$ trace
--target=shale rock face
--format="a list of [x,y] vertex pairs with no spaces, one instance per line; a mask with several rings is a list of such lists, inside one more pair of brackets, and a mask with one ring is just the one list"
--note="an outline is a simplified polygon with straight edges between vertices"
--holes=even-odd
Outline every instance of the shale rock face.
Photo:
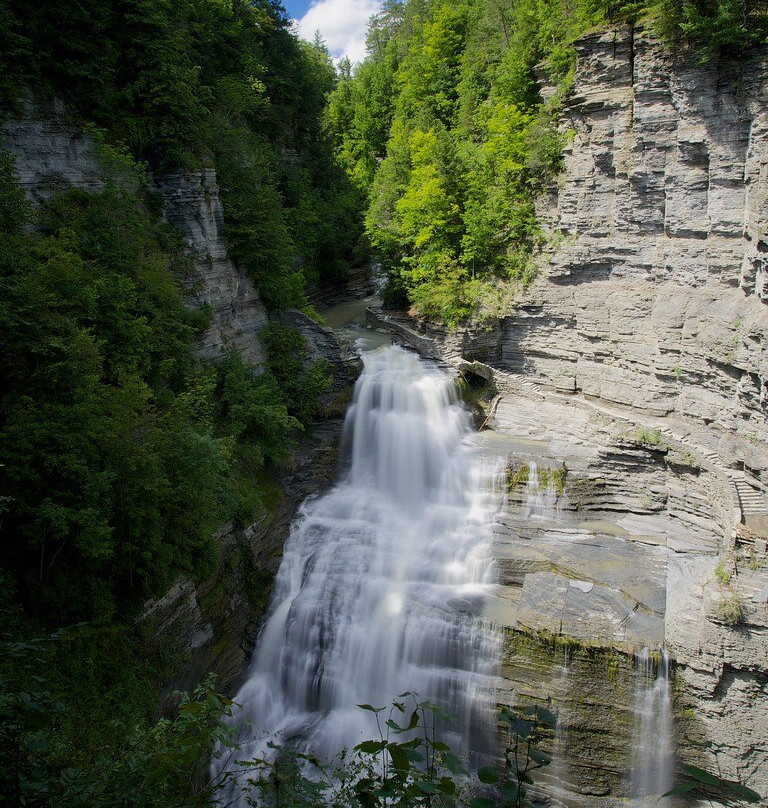
[[[699,765],[768,794],[768,497],[768,86],[765,62],[699,63],[694,56],[670,56],[649,35],[626,28],[591,34],[577,43],[578,63],[573,88],[562,117],[562,130],[571,132],[563,173],[538,206],[550,238],[536,283],[495,332],[467,329],[446,333],[428,325],[370,310],[370,318],[423,352],[488,379],[497,392],[489,412],[489,448],[507,455],[509,493],[494,528],[499,587],[486,612],[505,632],[501,704],[545,703],[564,717],[569,743],[554,750],[558,766],[541,775],[540,802],[577,808],[619,808],[632,793],[628,776],[637,737],[637,693],[644,683],[631,658],[645,647],[668,650],[672,665],[677,760]],[[542,491],[557,473],[560,490]],[[528,483],[535,473],[541,492]]]
[[45,115],[30,106],[24,119],[4,120],[0,123],[0,146],[8,150],[14,159],[20,183],[33,203],[40,203],[48,199],[55,193],[68,187],[77,187],[87,191],[100,191],[104,185],[103,172],[96,155],[93,142],[58,110]]
[[[578,69],[562,125],[572,132],[563,175],[539,208],[552,237],[539,277],[520,308],[503,322],[501,368],[518,376],[518,389],[500,372],[497,387],[505,393],[496,412],[495,427],[508,435],[542,441],[540,462],[567,462],[566,501],[555,522],[532,524],[513,497],[498,526],[498,552],[505,604],[500,621],[516,632],[573,638],[592,647],[634,650],[665,645],[674,660],[677,749],[679,757],[767,791],[768,615],[762,592],[768,585],[763,533],[768,471],[768,281],[768,85],[763,62],[700,64],[669,56],[648,36],[625,29],[586,36],[578,45]],[[603,760],[588,762],[578,750],[568,753],[567,805],[612,805],[628,788],[616,773],[629,765],[628,747],[606,743]],[[572,670],[570,722],[578,733],[593,728],[591,673]],[[542,669],[544,656],[519,643],[509,685],[519,701]],[[627,698],[617,698],[608,721],[631,747],[632,733],[626,733]],[[558,699],[556,661],[549,666],[551,686],[527,697]],[[609,790],[586,799],[587,768]],[[552,391],[532,407],[531,380]],[[629,687],[630,672],[620,665],[614,674]]]
[[752,448],[768,440],[768,308],[768,85],[763,61],[698,63],[694,55],[672,57],[647,35],[626,28],[587,36],[579,44],[575,83],[563,117],[563,128],[573,133],[565,154],[565,171],[540,208],[553,237],[540,277],[521,308],[504,323],[503,366],[565,391],[578,391],[655,415],[679,415],[694,419],[727,436],[717,450],[765,479],[767,472],[765,454]]
[[[239,350],[246,361],[258,365],[265,357],[257,333],[267,324],[267,315],[253,284],[228,257],[223,232],[223,212],[214,169],[197,172],[182,172],[151,178],[150,189],[160,194],[164,217],[181,232],[193,259],[193,273],[186,281],[187,298],[193,306],[208,305],[212,312],[212,322],[201,341],[198,353],[205,359],[217,359],[230,350]],[[22,186],[33,203],[40,204],[57,192],[73,186],[93,193],[104,188],[105,178],[94,141],[71,121],[60,105],[44,111],[28,104],[23,118],[4,120],[0,126],[0,145],[11,153]]]
[[227,247],[223,234],[223,211],[214,168],[196,172],[181,172],[155,177],[154,186],[161,195],[164,217],[182,233],[194,261],[194,274],[186,283],[188,298],[196,304],[209,306],[212,312],[212,321],[201,342],[200,353],[204,359],[217,359],[231,350],[239,351],[246,361],[256,365],[265,360],[258,333],[267,323],[266,311],[253,284],[227,255]]

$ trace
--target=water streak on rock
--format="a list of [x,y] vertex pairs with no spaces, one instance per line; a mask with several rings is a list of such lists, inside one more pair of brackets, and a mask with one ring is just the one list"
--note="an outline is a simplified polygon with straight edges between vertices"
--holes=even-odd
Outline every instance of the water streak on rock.
[[664,650],[658,659],[646,648],[636,656],[637,679],[635,711],[635,745],[633,751],[633,765],[631,773],[631,792],[634,806],[641,808],[663,808],[671,803],[669,799],[657,799],[672,787],[672,779],[674,759],[673,725],[668,655]]

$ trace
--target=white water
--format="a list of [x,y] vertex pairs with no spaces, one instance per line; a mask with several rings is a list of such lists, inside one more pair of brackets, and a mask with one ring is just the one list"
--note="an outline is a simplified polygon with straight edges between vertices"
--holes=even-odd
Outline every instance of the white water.
[[632,805],[638,808],[663,808],[671,804],[669,799],[657,799],[673,787],[674,747],[671,695],[669,676],[669,661],[666,651],[661,651],[661,656],[656,662],[647,648],[636,656],[637,681],[635,699],[635,721],[633,757],[631,775],[631,787]]
[[305,502],[287,540],[270,608],[247,679],[234,701],[242,706],[233,719],[246,724],[240,736],[239,760],[265,754],[267,741],[289,742],[327,759],[365,739],[378,737],[372,714],[355,706],[361,703],[387,707],[402,691],[414,691],[458,717],[449,739],[458,754],[490,744],[486,736],[493,725],[492,679],[497,670],[499,638],[479,617],[483,596],[495,579],[490,551],[490,523],[500,500],[492,484],[499,471],[484,466],[465,440],[470,431],[467,415],[456,400],[452,381],[411,354],[395,346],[363,354],[364,369],[344,426],[350,465],[342,480],[325,496]]
[[554,475],[550,473],[547,479],[547,486],[542,489],[539,479],[539,471],[536,462],[530,460],[523,514],[530,518],[542,517],[557,518],[558,495]]
[[553,678],[552,689],[556,699],[557,709],[555,730],[553,744],[552,758],[548,773],[551,777],[553,804],[561,806],[566,804],[560,800],[569,785],[567,709],[566,705],[570,696],[569,663],[569,650],[567,646],[563,649],[564,657],[563,664]]

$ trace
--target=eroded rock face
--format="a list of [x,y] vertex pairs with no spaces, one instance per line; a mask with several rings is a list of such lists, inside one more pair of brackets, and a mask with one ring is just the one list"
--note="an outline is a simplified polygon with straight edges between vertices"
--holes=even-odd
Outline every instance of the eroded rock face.
[[223,209],[220,199],[215,170],[211,168],[195,172],[182,171],[156,177],[153,184],[160,195],[165,218],[181,232],[194,261],[194,273],[186,282],[188,298],[197,305],[211,307],[212,320],[201,341],[199,354],[206,359],[216,359],[233,350],[238,351],[246,362],[259,365],[264,359],[264,352],[258,334],[267,323],[267,314],[254,285],[227,255],[227,247],[223,232]]
[[[487,614],[505,630],[504,683],[499,701],[513,705],[545,703],[564,720],[566,745],[558,750],[551,740],[558,766],[542,774],[538,788],[564,806],[591,808],[620,806],[632,793],[630,772],[639,754],[637,696],[655,684],[633,660],[644,648],[667,649],[675,660],[675,749],[683,761],[721,770],[757,786],[764,754],[751,751],[764,702],[724,699],[723,671],[738,666],[734,674],[760,677],[761,663],[745,665],[748,654],[757,652],[764,640],[742,629],[712,623],[710,602],[719,595],[714,572],[721,548],[729,542],[735,518],[732,482],[716,463],[690,451],[671,434],[649,423],[639,425],[631,411],[608,408],[597,402],[514,385],[515,379],[497,371],[497,379],[505,389],[491,423],[498,436],[489,442],[506,450],[508,499],[494,526],[499,588]],[[704,751],[707,742],[729,747],[730,760]],[[738,732],[734,710],[750,717]],[[748,767],[736,755],[749,756]]]
[[[764,62],[699,63],[669,56],[648,35],[625,29],[586,36],[578,45],[579,59],[573,91],[562,120],[574,134],[565,154],[565,172],[540,207],[553,238],[540,275],[520,309],[504,321],[502,367],[572,396],[586,405],[588,398],[638,421],[639,428],[677,439],[677,463],[651,481],[652,464],[633,472],[627,447],[605,451],[599,429],[585,435],[583,414],[573,420],[572,439],[591,449],[587,494],[596,505],[606,494],[613,521],[626,528],[640,516],[634,487],[646,479],[646,506],[662,505],[670,519],[657,527],[661,537],[664,607],[649,614],[663,617],[663,642],[676,662],[677,747],[680,757],[767,792],[768,612],[762,594],[768,582],[764,546],[767,471],[768,291],[766,280],[768,249],[768,86]],[[583,638],[593,621],[616,648],[629,638],[605,622],[627,606],[617,599],[615,581],[600,572],[595,583],[615,593],[590,622],[588,606],[581,610],[583,624],[570,620],[559,632]],[[565,583],[556,579],[558,560],[554,572],[521,587],[520,616],[551,631],[551,601],[539,590],[547,583],[556,600]],[[519,563],[553,542],[546,534],[508,543]],[[658,579],[658,570],[635,551],[625,558],[650,588]],[[540,420],[540,437],[552,438],[565,430],[561,418]],[[502,430],[520,431],[520,417],[502,422]],[[614,496],[608,483],[595,490],[596,470],[601,480],[614,480]],[[567,456],[567,439],[555,450],[555,457]],[[699,473],[687,476],[692,460],[701,465]],[[597,602],[593,592],[582,599]]]
[[503,366],[562,390],[577,391],[654,415],[679,415],[709,426],[712,432],[727,436],[717,450],[732,463],[743,462],[758,476],[766,478],[766,458],[752,446],[768,441],[766,414],[768,382],[768,286],[765,279],[768,255],[768,92],[765,63],[755,60],[698,64],[695,58],[669,56],[647,35],[625,28],[586,36],[578,45],[578,64],[572,95],[563,114],[563,127],[573,134],[565,153],[565,172],[540,207],[553,239],[539,278],[519,311],[504,322]]
[[[229,258],[223,232],[223,213],[215,172],[212,168],[195,172],[181,171],[150,179],[150,189],[160,194],[164,217],[180,231],[193,259],[193,272],[184,282],[190,305],[209,306],[212,314],[211,323],[200,343],[199,354],[203,359],[217,359],[231,350],[238,350],[249,363],[260,364],[265,356],[257,333],[267,324],[266,312],[253,284]],[[71,187],[93,192],[104,189],[105,177],[95,142],[74,123],[60,105],[44,111],[29,103],[23,118],[3,120],[0,126],[0,142],[13,156],[20,183],[33,203],[40,205],[58,191]]]
[[304,439],[284,465],[279,482],[281,497],[274,509],[264,511],[260,519],[243,530],[234,530],[231,524],[222,526],[217,537],[219,559],[216,570],[210,578],[197,584],[185,577],[180,578],[162,598],[148,603],[137,625],[139,630],[148,633],[179,659],[178,676],[165,687],[165,696],[170,705],[174,690],[191,690],[207,673],[214,671],[217,676],[217,688],[228,694],[234,693],[240,685],[253,649],[263,612],[267,604],[273,581],[296,508],[308,496],[330,486],[337,474],[338,441],[343,420],[336,418],[325,422]]
[[21,186],[33,203],[38,204],[48,199],[56,192],[72,186],[88,191],[100,191],[104,186],[103,171],[97,157],[93,141],[89,138],[59,110],[44,113],[30,106],[24,118],[0,120],[0,145],[12,155]]
[[[768,86],[764,62],[701,63],[667,54],[645,33],[624,29],[592,34],[582,39],[573,91],[563,115],[563,127],[574,133],[565,152],[565,171],[538,208],[552,238],[537,279],[516,310],[501,322],[500,347],[486,331],[461,330],[453,334],[371,313],[372,318],[421,351],[462,367],[462,360],[486,363],[498,394],[490,424],[517,480],[495,528],[500,587],[488,614],[506,630],[502,703],[543,702],[565,710],[573,738],[559,776],[567,788],[548,790],[567,806],[619,806],[631,792],[625,773],[632,763],[632,692],[638,680],[631,656],[645,647],[666,648],[672,660],[677,757],[768,793],[768,561],[766,557],[768,458],[767,388],[768,374]],[[549,514],[530,511],[520,471],[535,461],[539,470],[568,466],[563,495]],[[568,691],[564,690],[562,647],[578,648],[585,661],[568,671]],[[588,661],[590,653],[608,661],[618,654],[609,675]]]

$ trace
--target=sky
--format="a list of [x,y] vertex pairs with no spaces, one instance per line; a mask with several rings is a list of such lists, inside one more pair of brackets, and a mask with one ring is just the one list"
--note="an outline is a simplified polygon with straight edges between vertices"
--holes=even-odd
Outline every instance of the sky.
[[382,0],[283,0],[283,4],[290,16],[297,21],[297,33],[304,39],[312,41],[318,30],[335,61],[346,56],[354,63],[361,61],[365,58],[365,39],[367,23],[370,16],[378,12],[382,5]]

